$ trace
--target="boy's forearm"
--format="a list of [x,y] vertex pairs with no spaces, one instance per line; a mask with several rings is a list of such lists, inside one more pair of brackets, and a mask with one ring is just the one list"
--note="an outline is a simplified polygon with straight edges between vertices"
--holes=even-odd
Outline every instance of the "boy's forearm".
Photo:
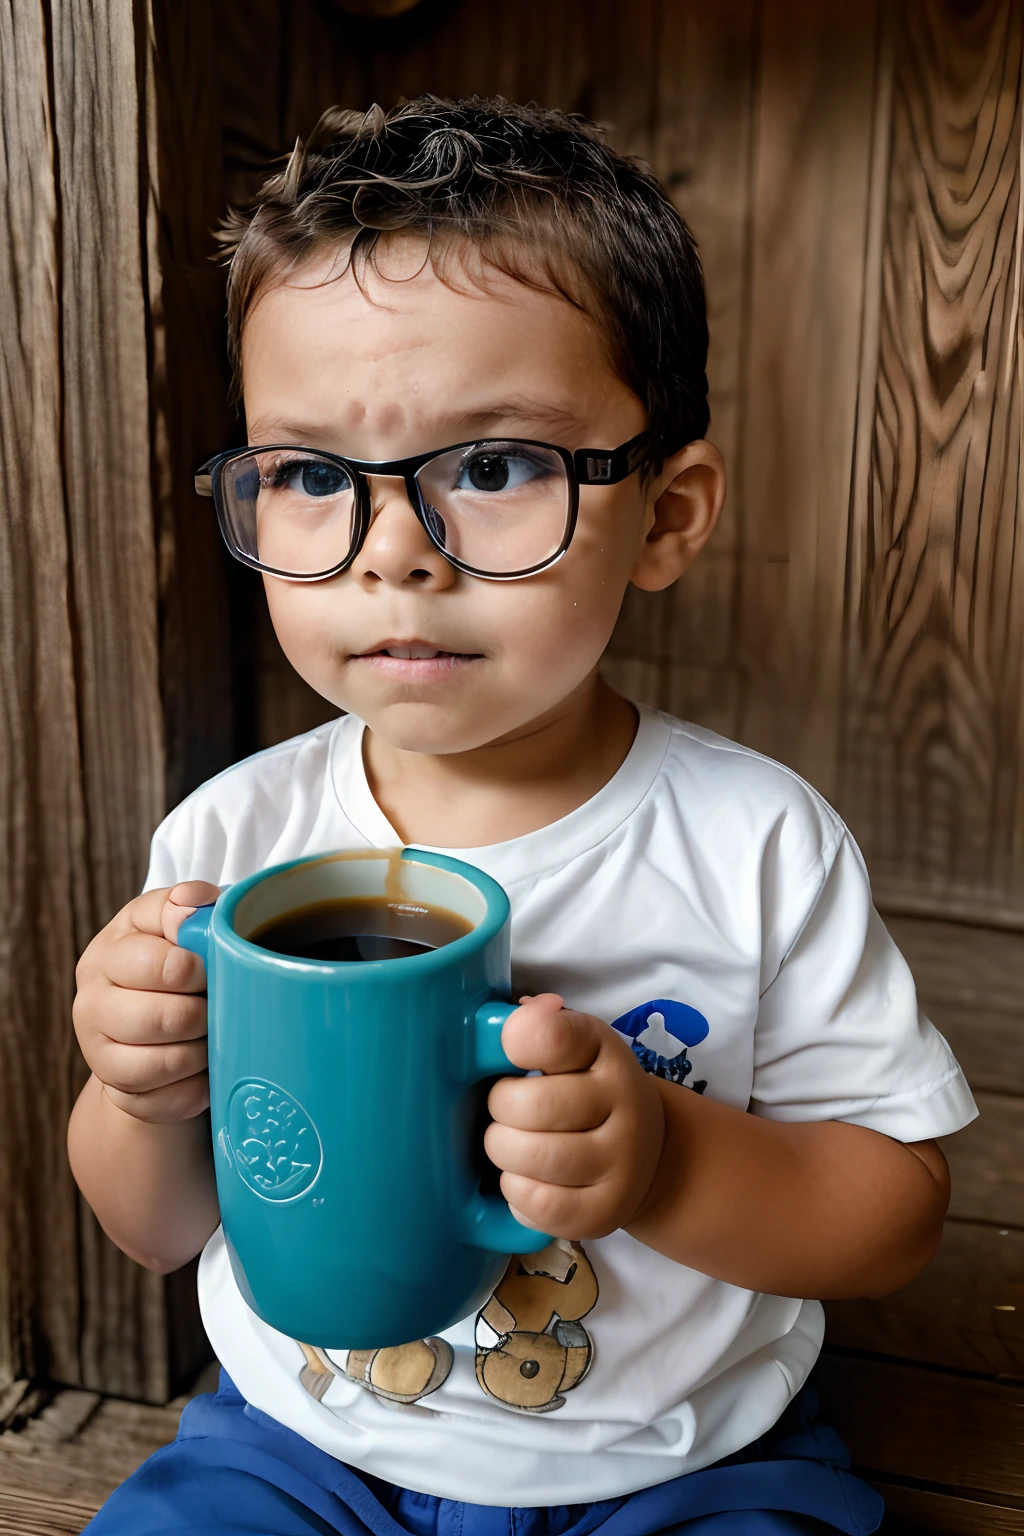
[[94,1075],[89,1079],[74,1108],[68,1130],[69,1159],[76,1182],[106,1233],[121,1249],[147,1268],[164,1273],[179,1268],[198,1252],[219,1223],[208,1116],[165,1124],[142,1121],[129,1115],[113,1104]]
[[657,1177],[638,1218],[627,1229],[638,1240],[678,1262],[744,1288],[782,1295],[823,1299],[884,1294],[907,1283],[926,1265],[938,1242],[949,1193],[943,1160],[934,1147],[927,1158],[876,1132],[839,1122],[784,1124],[756,1117],[659,1081],[666,1121],[665,1145]]

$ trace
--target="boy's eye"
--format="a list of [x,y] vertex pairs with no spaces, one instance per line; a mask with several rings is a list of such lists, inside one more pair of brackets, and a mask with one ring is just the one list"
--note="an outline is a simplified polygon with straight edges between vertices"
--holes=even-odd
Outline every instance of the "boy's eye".
[[494,493],[516,489],[548,473],[548,468],[526,453],[508,451],[478,453],[464,461],[455,484],[455,489]]
[[322,460],[307,459],[288,461],[277,466],[264,479],[264,484],[274,489],[287,489],[312,498],[322,498],[337,495],[350,489],[350,478],[341,466]]

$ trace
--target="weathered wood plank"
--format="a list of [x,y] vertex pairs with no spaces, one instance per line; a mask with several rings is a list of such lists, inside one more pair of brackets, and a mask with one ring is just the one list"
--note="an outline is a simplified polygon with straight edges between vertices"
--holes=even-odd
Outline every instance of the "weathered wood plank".
[[1005,1227],[1024,1227],[1024,1100],[1015,1096],[980,1091],[976,1096],[980,1116],[973,1124],[942,1143],[950,1165],[953,1184],[950,1215],[964,1219],[992,1222]]
[[887,914],[887,925],[912,968],[924,1008],[947,1039],[974,1089],[1024,1094],[1024,937],[1020,933]]
[[1024,923],[1024,795],[1020,790],[1024,723],[1024,540],[1020,539],[1021,111],[1022,14],[1014,0],[989,0],[966,8],[944,0],[893,6],[895,24],[893,113],[877,381],[873,409],[861,427],[870,437],[870,454],[858,453],[850,541],[847,708],[840,804],[865,849],[880,899],[887,908],[1018,924]]
[[977,1374],[1024,1377],[1024,1231],[949,1219],[937,1255],[923,1274],[901,1291],[882,1299],[835,1302],[826,1304],[828,1344]]
[[[125,0],[63,0],[52,8],[52,77],[60,207],[64,492],[71,560],[71,590],[76,662],[76,712],[88,835],[87,852],[75,889],[75,936],[79,950],[142,884],[150,835],[164,808],[163,736],[157,637],[157,574],[151,475],[144,222],[139,190],[146,162],[134,6]],[[52,1337],[69,1316],[68,1298],[79,1291],[82,1305],[74,1350],[66,1338],[48,1366],[56,1378],[135,1396],[167,1397],[164,1281],[145,1272],[115,1249],[83,1206],[80,1218],[78,1280],[65,1282],[48,1265],[36,1304]],[[55,1078],[58,1060],[68,1061],[68,1034],[46,1077]],[[51,1134],[55,1154],[63,1158],[63,1137]]]
[[874,1485],[885,1499],[887,1514],[883,1529],[886,1536],[901,1536],[919,1532],[934,1536],[1024,1536],[1024,1509],[979,1498],[966,1498],[935,1489],[922,1489],[875,1478]]
[[84,1506],[93,1512],[143,1460],[175,1437],[182,1407],[191,1395],[216,1388],[216,1365],[211,1367],[196,1380],[189,1392],[163,1408],[97,1397],[93,1394],[72,1391],[51,1393],[51,1402],[14,1432],[0,1434],[0,1493],[7,1496],[36,1497],[42,1492],[55,1501]]
[[1024,1095],[1024,1013],[1015,1014],[929,1005],[926,1012],[946,1039],[975,1091],[1001,1092]]
[[885,912],[886,925],[910,965],[926,1007],[937,1005],[965,1010],[982,1009],[1011,1015],[1024,1013],[1024,935],[1018,932],[904,917]]
[[33,1493],[15,1493],[0,1488],[0,1536],[77,1536],[96,1512],[95,1507],[75,1501],[55,1500],[46,1490]]
[[1000,1495],[1024,1501],[1024,1462],[1019,1451],[1024,1438],[1024,1395],[1019,1386],[962,1377],[939,1371],[827,1353],[818,1368],[822,1415],[839,1430],[850,1449],[858,1469],[869,1477],[904,1479],[947,1487],[950,1491],[980,1490],[997,1503]]
[[165,1285],[116,1251],[78,1200],[67,1165],[63,1130],[82,1071],[69,1026],[75,956],[104,920],[139,887],[150,833],[164,802],[149,409],[144,225],[139,186],[145,185],[135,7],[125,0],[96,7],[66,0],[46,13],[33,6],[0,7],[0,95],[4,101],[0,254],[0,657],[5,699],[4,753],[0,754],[0,817],[6,913],[0,980],[2,1007],[3,1180],[0,1292],[0,1377],[39,1375],[164,1398],[169,1388]]
[[58,220],[44,12],[40,7],[0,5],[0,406],[0,686],[3,690],[3,748],[0,752],[0,880],[5,894],[0,963],[0,1184],[0,1387],[43,1368],[46,1346],[69,1371],[77,1362],[77,1203],[59,1130],[71,1106],[68,1017],[76,950],[76,917],[85,877],[85,824],[77,760],[74,651],[68,603],[69,565],[62,484]]
[[[650,62],[642,61],[653,85],[646,85],[637,66],[625,79],[608,51],[598,72],[598,114],[616,123],[621,146],[647,157],[696,235],[704,265],[710,339],[708,373],[712,439],[725,455],[729,484],[726,508],[709,549],[680,582],[660,595],[628,591],[603,670],[611,682],[632,696],[734,736],[739,727],[742,686],[735,651],[743,497],[740,414],[746,339],[744,331],[750,246],[751,152],[759,21],[758,8],[744,0],[731,0],[728,5],[661,4],[654,22]],[[629,58],[635,45],[609,26],[604,45]],[[620,27],[632,32],[632,11],[616,6]]]
[[146,104],[149,197],[146,211],[154,483],[158,514],[160,660],[165,739],[167,805],[172,805],[253,746],[238,730],[241,714],[233,697],[229,583],[245,576],[224,551],[210,504],[197,501],[192,478],[198,464],[236,439],[240,425],[226,403],[229,389],[225,330],[225,272],[214,261],[212,230],[224,210],[219,81],[216,71],[214,12],[210,6],[177,6],[158,0],[152,5]]
[[849,492],[857,399],[874,137],[885,128],[875,122],[878,5],[822,6],[815,0],[766,0],[763,15],[752,211],[753,239],[743,447],[744,550],[739,622],[739,661],[749,684],[741,721],[742,740],[793,766],[831,798],[837,784],[843,601]]
[[144,212],[139,203],[140,166],[144,164],[133,7],[127,0],[62,0],[53,9],[53,89],[61,206],[62,364],[64,387],[64,472],[72,563],[80,732],[89,833],[89,885],[80,909],[82,943],[136,891],[144,873],[148,838],[164,806],[162,718],[160,709],[156,569],[150,465]]

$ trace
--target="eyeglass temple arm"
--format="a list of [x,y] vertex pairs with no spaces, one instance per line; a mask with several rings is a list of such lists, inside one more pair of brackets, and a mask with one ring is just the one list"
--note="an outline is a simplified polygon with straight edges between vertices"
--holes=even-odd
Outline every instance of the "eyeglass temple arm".
[[194,485],[195,493],[199,496],[209,498],[213,497],[212,472],[218,460],[212,459],[199,468],[194,474]]
[[619,483],[633,473],[643,461],[648,444],[648,432],[642,432],[615,450],[580,449],[574,452],[573,459],[577,479],[581,485],[609,485]]

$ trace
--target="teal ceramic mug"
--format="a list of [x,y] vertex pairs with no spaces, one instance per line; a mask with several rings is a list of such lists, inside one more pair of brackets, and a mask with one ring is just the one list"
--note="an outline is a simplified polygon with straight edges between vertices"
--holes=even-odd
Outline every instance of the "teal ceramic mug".
[[[518,1223],[498,1192],[481,1192],[486,1079],[517,1072],[501,1049],[501,1027],[510,1013],[509,902],[499,884],[471,865],[437,854],[407,849],[334,854],[286,863],[239,882],[181,924],[179,943],[202,957],[207,967],[211,1112],[218,1196],[231,1267],[245,1301],[268,1324],[309,1345],[341,1349],[393,1346],[440,1332],[477,1309],[499,1281],[510,1254],[539,1250],[549,1238]],[[473,926],[468,933],[439,948],[399,959],[353,962],[310,961],[273,953],[250,940],[265,924],[315,902],[384,897],[453,911]]]

